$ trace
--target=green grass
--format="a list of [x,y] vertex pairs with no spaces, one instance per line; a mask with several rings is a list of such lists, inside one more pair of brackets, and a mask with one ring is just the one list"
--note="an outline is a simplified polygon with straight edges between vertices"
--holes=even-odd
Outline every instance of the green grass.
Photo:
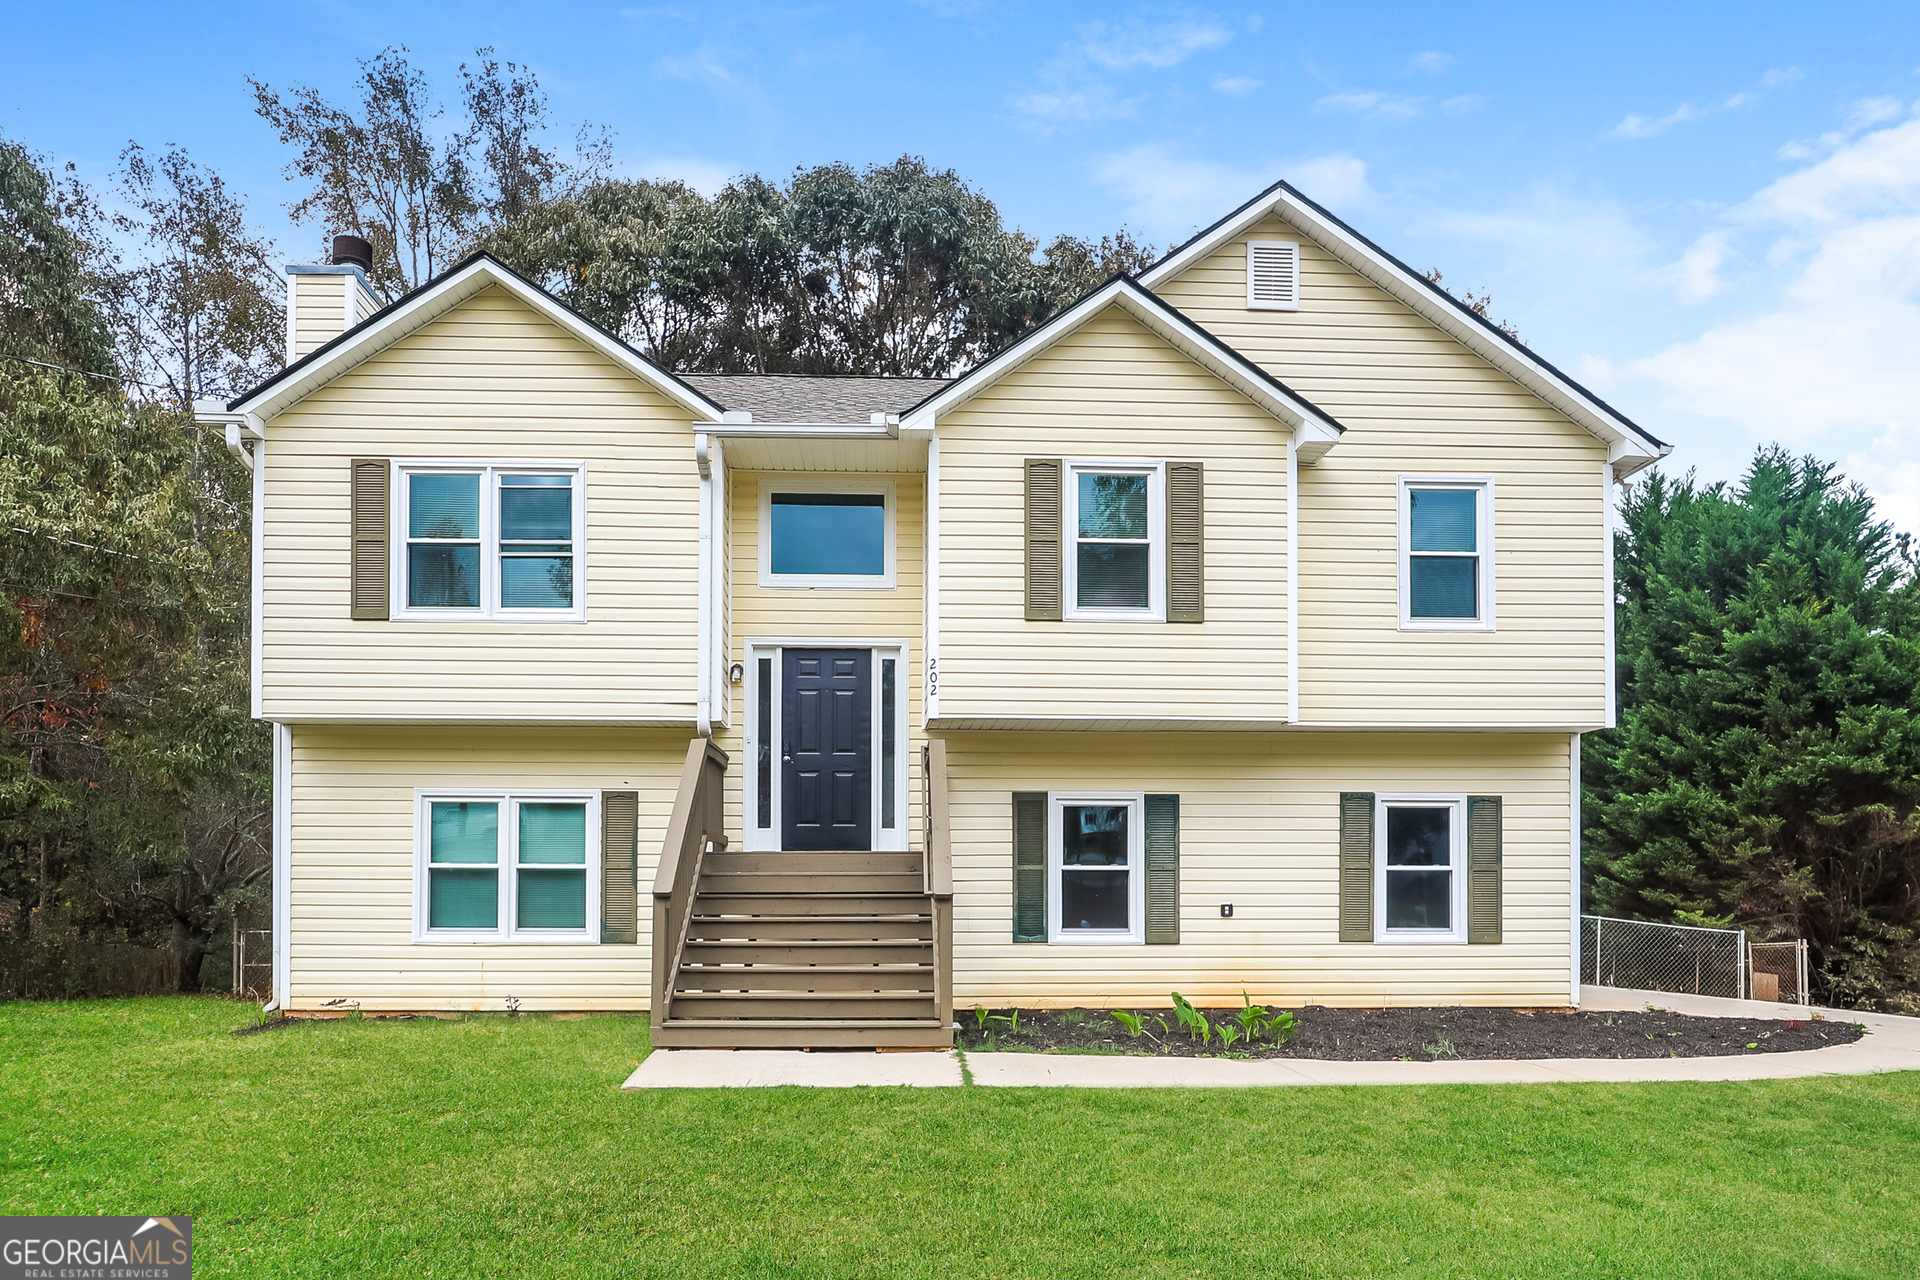
[[622,1094],[616,1088],[646,1050],[645,1023],[628,1018],[319,1023],[235,1040],[250,1009],[207,999],[0,1005],[0,1213],[192,1213],[199,1275],[351,1277],[1278,1276],[1914,1276],[1920,1261],[1920,1074],[1738,1084],[1495,1086],[1218,1091],[768,1090]]

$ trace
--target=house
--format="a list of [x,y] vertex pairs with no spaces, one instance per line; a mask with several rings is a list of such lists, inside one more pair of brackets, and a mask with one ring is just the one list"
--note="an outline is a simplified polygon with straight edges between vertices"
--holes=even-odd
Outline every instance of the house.
[[671,375],[485,255],[384,306],[353,261],[289,269],[288,368],[230,405],[205,409],[254,470],[254,713],[275,726],[274,998],[284,1010],[652,1010],[657,1044],[946,1044],[955,1007],[1163,1004],[1174,989],[1201,1003],[1565,1005],[1576,1001],[1580,736],[1614,721],[1609,488],[1669,448],[1291,187],[1277,184],[1131,279],[1121,276],[955,380]]

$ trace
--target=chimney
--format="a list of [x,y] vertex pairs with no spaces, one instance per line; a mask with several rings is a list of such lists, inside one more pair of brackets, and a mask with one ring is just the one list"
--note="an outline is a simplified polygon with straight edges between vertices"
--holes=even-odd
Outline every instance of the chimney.
[[330,260],[324,264],[287,266],[287,363],[292,364],[370,317],[382,304],[366,278],[372,264],[372,247],[366,239],[351,235],[333,236]]

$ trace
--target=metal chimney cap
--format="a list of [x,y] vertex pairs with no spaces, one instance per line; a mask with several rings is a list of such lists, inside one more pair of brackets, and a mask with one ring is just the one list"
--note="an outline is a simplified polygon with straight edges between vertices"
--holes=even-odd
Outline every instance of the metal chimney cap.
[[369,241],[359,236],[351,235],[335,235],[333,239],[330,261],[334,265],[357,265],[364,271],[370,272],[372,265],[372,247]]

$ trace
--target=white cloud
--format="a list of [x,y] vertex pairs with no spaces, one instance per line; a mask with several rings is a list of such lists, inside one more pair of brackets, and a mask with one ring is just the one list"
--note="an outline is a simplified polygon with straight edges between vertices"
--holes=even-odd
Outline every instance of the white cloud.
[[1216,78],[1211,84],[1214,90],[1225,95],[1235,97],[1244,97],[1263,87],[1264,82],[1256,78],[1241,76]]
[[1683,302],[1694,303],[1709,299],[1722,292],[1723,286],[1718,273],[1729,252],[1725,233],[1715,231],[1700,236],[1676,264],[1673,272],[1675,293]]
[[637,179],[681,181],[710,199],[736,177],[744,170],[739,166],[700,157],[644,156],[617,164],[618,170],[626,176]]
[[[1217,22],[1186,19],[1158,23],[1133,18],[1120,23],[1096,22],[1079,27],[1076,40],[1065,45],[1038,73],[1036,87],[1009,95],[1009,104],[1043,132],[1062,125],[1130,117],[1141,98],[1122,94],[1114,81],[1133,73],[1167,70],[1196,55],[1225,47],[1233,38],[1233,32]],[[1258,85],[1251,81],[1227,81],[1232,84]]]
[[1907,111],[1905,105],[1897,98],[1883,96],[1859,100],[1854,104],[1841,128],[1823,134],[1811,142],[1796,140],[1782,145],[1777,153],[1780,159],[1791,160],[1811,159],[1822,153],[1837,150],[1863,130],[1897,119]]
[[1375,91],[1347,91],[1325,96],[1316,101],[1314,110],[1322,112],[1344,112],[1374,119],[1410,119],[1419,114],[1427,102],[1426,98]]
[[1438,51],[1428,51],[1415,54],[1409,60],[1407,70],[1431,75],[1441,73],[1453,65],[1455,61],[1453,55]]
[[1345,153],[1246,167],[1183,156],[1160,144],[1148,144],[1096,158],[1092,171],[1093,180],[1117,193],[1125,205],[1125,221],[1157,239],[1180,239],[1240,204],[1282,175],[1319,202],[1336,206],[1352,204],[1370,194],[1364,161]]
[[1789,85],[1802,77],[1798,69],[1790,67],[1766,71],[1760,79],[1761,92],[1745,91],[1735,92],[1718,103],[1701,106],[1691,101],[1683,103],[1665,115],[1629,114],[1609,132],[1612,137],[1634,140],[1658,137],[1677,125],[1700,119],[1723,112],[1742,110],[1758,103],[1767,92]]
[[1121,24],[1094,23],[1082,29],[1083,41],[1081,51],[1088,60],[1109,70],[1124,71],[1142,67],[1162,69],[1176,65],[1197,53],[1224,47],[1233,37],[1229,30],[1213,22],[1146,23],[1136,18]]
[[1778,441],[1794,448],[1820,448],[1845,454],[1845,464],[1909,529],[1920,523],[1920,320],[1920,120],[1911,120],[1862,135],[1833,154],[1768,186],[1727,215],[1724,226],[1698,240],[1689,255],[1711,256],[1742,239],[1771,240],[1770,257],[1794,276],[1766,308],[1730,320],[1627,366],[1627,374],[1650,380],[1664,392],[1668,407],[1735,428],[1753,442]]

